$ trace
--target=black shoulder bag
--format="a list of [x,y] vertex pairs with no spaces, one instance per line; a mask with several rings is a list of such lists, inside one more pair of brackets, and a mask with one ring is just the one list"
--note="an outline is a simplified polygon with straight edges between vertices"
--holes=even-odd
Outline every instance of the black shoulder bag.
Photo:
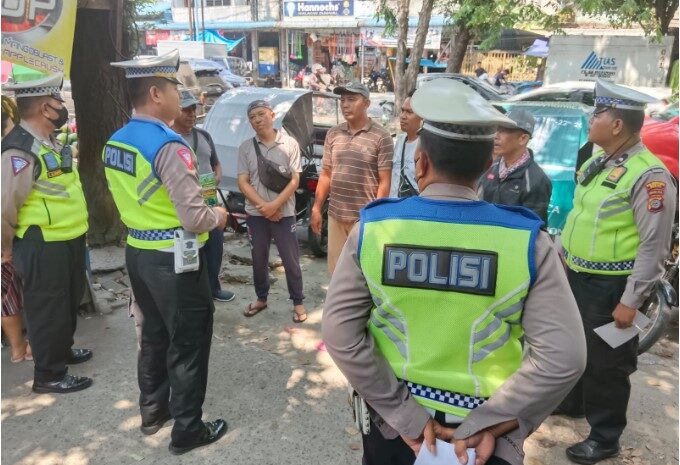
[[258,165],[258,175],[260,180],[265,187],[275,192],[279,193],[284,190],[291,180],[292,178],[292,174],[289,168],[281,165],[265,158],[264,157],[261,152],[256,138],[253,138],[253,144],[256,152]]

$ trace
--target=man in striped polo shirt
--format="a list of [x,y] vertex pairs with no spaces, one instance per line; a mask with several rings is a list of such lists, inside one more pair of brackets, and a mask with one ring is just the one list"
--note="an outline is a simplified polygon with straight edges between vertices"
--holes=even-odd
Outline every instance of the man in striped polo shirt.
[[389,195],[394,146],[390,134],[378,124],[372,121],[368,116],[367,111],[370,105],[370,93],[366,86],[354,81],[346,86],[336,87],[333,92],[340,95],[341,110],[346,121],[329,130],[325,139],[322,169],[316,191],[316,197],[311,216],[311,225],[313,232],[320,235],[322,221],[321,210],[330,192],[330,201],[328,215],[328,270],[332,274],[346,240],[354,224],[358,219],[360,210],[371,201]]

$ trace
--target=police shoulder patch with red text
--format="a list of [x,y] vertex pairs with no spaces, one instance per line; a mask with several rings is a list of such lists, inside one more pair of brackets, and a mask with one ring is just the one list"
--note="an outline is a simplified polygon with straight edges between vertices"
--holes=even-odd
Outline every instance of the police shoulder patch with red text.
[[655,213],[663,210],[663,203],[666,186],[666,183],[661,181],[651,181],[645,185],[647,192],[648,199],[647,202],[647,210],[650,212]]

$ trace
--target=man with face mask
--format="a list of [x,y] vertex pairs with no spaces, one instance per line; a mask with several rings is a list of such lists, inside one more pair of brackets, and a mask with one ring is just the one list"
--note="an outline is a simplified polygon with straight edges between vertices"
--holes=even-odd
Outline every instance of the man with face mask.
[[177,50],[163,56],[112,63],[116,67],[124,68],[135,115],[126,125],[111,136],[102,153],[108,184],[123,221],[128,228],[126,259],[132,290],[141,314],[141,335],[138,354],[138,375],[140,394],[141,432],[146,435],[156,434],[171,417],[174,421],[169,449],[172,454],[181,454],[216,441],[227,431],[225,420],[202,421],[202,406],[207,388],[208,366],[212,335],[214,306],[208,275],[204,246],[210,230],[225,228],[227,212],[223,207],[209,207],[204,201],[198,177],[195,154],[182,137],[168,127],[181,114],[176,74],[180,62]]
[[69,146],[60,147],[52,133],[68,121],[68,113],[60,93],[64,75],[55,74],[41,79],[8,86],[3,89],[14,91],[21,120],[2,141],[2,261],[11,261],[23,282],[24,310],[35,363],[33,391],[40,393],[67,393],[84,389],[92,385],[92,379],[67,374],[67,365],[85,362],[93,356],[89,349],[72,349],[79,304],[85,288],[85,234],[88,228],[87,207],[77,170],[73,165]]

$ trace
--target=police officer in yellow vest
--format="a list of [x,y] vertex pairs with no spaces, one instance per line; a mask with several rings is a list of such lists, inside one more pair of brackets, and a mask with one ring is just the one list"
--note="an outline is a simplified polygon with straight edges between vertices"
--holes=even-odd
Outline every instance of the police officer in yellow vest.
[[69,146],[62,147],[53,137],[53,132],[68,122],[68,113],[60,93],[63,80],[63,74],[54,74],[41,79],[3,87],[14,92],[21,121],[2,141],[2,260],[12,260],[17,272],[23,281],[24,312],[35,364],[33,391],[41,393],[64,393],[82,390],[92,385],[92,378],[68,375],[66,365],[85,362],[93,356],[89,349],[72,349],[78,309],[85,287],[85,234],[88,228],[87,207],[77,170],[73,163]]
[[[436,437],[453,442],[460,461],[466,460],[466,448],[476,448],[477,464],[516,465],[523,463],[523,440],[537,428],[577,381],[585,365],[585,344],[580,319],[558,256],[535,213],[522,207],[497,206],[478,200],[476,192],[479,177],[490,165],[496,128],[516,126],[464,84],[442,78],[425,84],[412,97],[412,110],[424,119],[415,156],[415,170],[420,196],[403,199],[382,199],[367,206],[349,237],[332,278],[324,308],[322,332],[329,354],[368,406],[370,421],[363,433],[364,465],[412,465],[423,443],[431,449]],[[522,356],[522,336],[527,354]]]
[[181,454],[216,441],[226,432],[227,425],[221,418],[211,422],[202,422],[202,407],[206,390],[214,308],[203,246],[211,230],[225,227],[227,216],[225,209],[205,206],[197,175],[195,155],[183,139],[168,127],[181,112],[176,74],[179,64],[179,54],[175,51],[164,56],[113,63],[114,67],[124,68],[135,114],[125,126],[112,135],[102,151],[106,177],[123,222],[128,228],[126,262],[133,292],[142,315],[140,348],[138,356],[138,375],[140,391],[141,433],[148,435],[154,434],[171,418],[175,419],[169,449],[172,454]]
[[632,325],[637,310],[649,294],[663,271],[663,260],[668,252],[676,206],[676,189],[673,178],[663,164],[640,142],[640,130],[643,124],[645,103],[655,101],[652,97],[608,82],[598,81],[596,85],[596,107],[590,122],[589,140],[603,149],[585,163],[578,174],[574,205],[561,236],[569,281],[583,320],[588,348],[588,362],[585,374],[557,412],[575,417],[586,417],[592,429],[587,439],[567,449],[567,456],[576,463],[591,464],[618,454],[620,437],[626,425],[626,413],[630,392],[629,376],[636,370],[638,337],[614,350],[593,332],[595,328],[614,321],[619,328],[626,328]]

